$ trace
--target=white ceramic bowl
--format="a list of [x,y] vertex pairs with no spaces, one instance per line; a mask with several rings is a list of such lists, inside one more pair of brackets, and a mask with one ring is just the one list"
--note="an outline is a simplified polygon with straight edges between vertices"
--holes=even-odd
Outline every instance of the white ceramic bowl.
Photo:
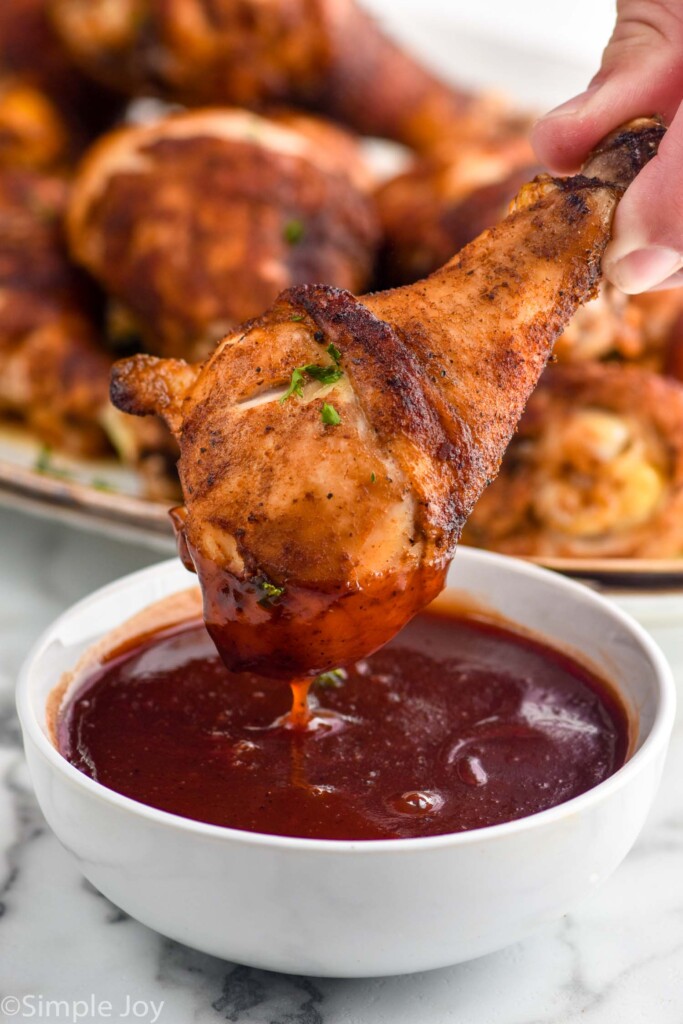
[[618,772],[589,792],[547,811],[517,821],[465,833],[426,838],[361,842],[308,840],[249,833],[194,822],[146,806],[104,788],[72,767],[51,744],[46,727],[46,700],[63,670],[71,668],[87,646],[152,602],[189,586],[192,580],[176,560],[138,572],[94,593],[61,616],[38,641],[23,670],[17,695],[27,757],[37,796],[48,822],[88,878],[103,894],[140,921],[179,941],[220,957],[272,970],[342,977],[406,973],[462,962],[513,943],[572,909],[615,869],[637,837],[657,789],[674,715],[674,685],[666,660],[644,631],[621,611],[586,588],[551,573],[508,558],[463,548],[456,554],[450,585],[558,646],[579,652],[619,687],[638,724],[634,754]]

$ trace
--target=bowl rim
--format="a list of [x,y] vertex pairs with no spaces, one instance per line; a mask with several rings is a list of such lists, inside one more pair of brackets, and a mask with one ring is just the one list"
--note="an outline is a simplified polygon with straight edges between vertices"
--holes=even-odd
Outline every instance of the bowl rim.
[[460,557],[497,564],[500,570],[551,583],[570,602],[577,599],[588,603],[608,614],[621,630],[636,640],[650,662],[656,689],[656,709],[651,727],[641,746],[616,772],[589,790],[551,808],[507,822],[461,832],[410,838],[363,840],[334,840],[284,836],[243,830],[201,822],[150,806],[110,789],[79,771],[50,742],[35,712],[32,699],[35,663],[61,625],[93,601],[131,586],[136,587],[157,576],[176,573],[182,564],[174,557],[121,577],[97,589],[70,606],[42,632],[30,650],[20,670],[16,692],[17,708],[25,745],[28,737],[53,771],[101,802],[160,827],[193,834],[202,839],[284,850],[336,854],[348,853],[397,854],[464,846],[504,839],[512,835],[529,832],[582,813],[626,786],[655,758],[666,748],[672,730],[676,707],[676,690],[672,670],[661,649],[642,626],[614,603],[579,582],[520,559],[462,545],[458,550]]

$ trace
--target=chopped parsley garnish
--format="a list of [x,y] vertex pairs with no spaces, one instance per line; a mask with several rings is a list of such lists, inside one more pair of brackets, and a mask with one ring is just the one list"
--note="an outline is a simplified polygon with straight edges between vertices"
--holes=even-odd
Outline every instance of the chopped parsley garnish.
[[342,370],[330,365],[324,366],[314,364],[310,364],[301,368],[307,375],[325,385],[335,384],[343,375]]
[[339,425],[341,422],[341,417],[333,405],[326,403],[322,405],[321,416],[322,420],[325,425]]
[[283,230],[283,236],[285,241],[290,245],[296,245],[300,243],[304,237],[305,231],[304,225],[301,220],[293,219],[286,223]]
[[341,668],[337,668],[320,674],[314,681],[314,684],[323,688],[328,688],[337,689],[341,687],[343,683],[348,677],[347,671]]
[[280,399],[281,405],[293,395],[303,397],[303,385],[307,376],[325,385],[335,384],[343,375],[343,371],[332,365],[323,366],[315,364],[309,364],[296,368],[292,372],[289,387]]
[[372,471],[370,479],[373,484],[376,482],[376,474],[373,472]]
[[330,343],[327,348],[326,352],[327,351],[337,365],[339,365],[341,361],[341,353],[339,349],[333,344],[335,343]]
[[290,321],[295,322],[300,322],[304,320],[304,316],[301,314],[295,314],[291,316],[290,317]]
[[288,390],[284,393],[280,399],[280,403],[282,404],[293,395],[296,395],[301,398],[303,394],[304,374],[304,367],[294,369],[291,376],[290,384]]
[[49,471],[51,467],[52,451],[48,446],[43,446],[37,456],[34,465],[34,469],[38,472],[42,472],[44,473]]
[[262,595],[258,600],[258,604],[263,607],[269,607],[276,603],[284,593],[285,588],[276,585],[267,579],[257,581],[258,588]]
[[35,471],[41,473],[64,479],[70,478],[72,474],[67,470],[56,467],[52,461],[53,455],[52,450],[49,445],[44,445],[41,449],[37,456],[33,467]]

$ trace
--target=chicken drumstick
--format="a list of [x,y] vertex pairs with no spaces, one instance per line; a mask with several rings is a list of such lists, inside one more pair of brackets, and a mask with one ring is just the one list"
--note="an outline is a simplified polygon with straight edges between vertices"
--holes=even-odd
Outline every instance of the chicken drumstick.
[[354,0],[117,0],[50,0],[55,25],[76,60],[94,77],[128,94],[152,93],[193,106],[225,103],[258,109],[269,103],[289,102],[329,114],[364,133],[389,137],[420,149],[440,144],[451,131],[459,137],[473,132],[518,130],[520,119],[488,100],[445,85],[382,33],[373,20]]
[[116,365],[112,382],[113,403],[133,414],[160,413],[180,439],[179,469],[186,506],[175,514],[183,560],[200,575],[208,629],[228,667],[284,676],[313,674],[361,658],[383,644],[440,591],[464,523],[479,495],[498,471],[501,458],[556,339],[576,307],[594,294],[614,210],[625,187],[655,152],[664,130],[656,121],[640,119],[607,139],[591,156],[582,175],[564,180],[543,176],[523,188],[506,220],[471,243],[438,272],[415,285],[358,299],[349,293],[323,286],[302,286],[283,293],[269,313],[229,334],[203,366],[139,355]]

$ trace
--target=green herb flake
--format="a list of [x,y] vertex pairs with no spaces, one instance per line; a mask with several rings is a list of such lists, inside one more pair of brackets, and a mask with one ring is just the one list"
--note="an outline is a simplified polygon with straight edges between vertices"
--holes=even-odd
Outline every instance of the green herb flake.
[[258,600],[258,604],[263,607],[270,607],[278,601],[284,593],[284,587],[280,587],[276,585],[269,580],[264,579],[257,582],[258,588],[262,596]]
[[331,365],[324,366],[313,364],[309,364],[301,368],[306,375],[325,385],[330,385],[336,383],[343,375],[343,370]]
[[333,344],[335,343],[330,343],[327,348],[326,352],[327,351],[337,365],[340,365],[341,361],[341,353],[339,349]]
[[373,472],[372,471],[370,479],[373,484],[376,482],[376,474]]
[[93,478],[90,483],[93,488],[100,491],[107,492],[115,492],[115,488],[108,481],[101,478]]
[[292,371],[289,387],[280,399],[280,404],[284,404],[291,396],[303,397],[303,387],[307,376],[325,385],[335,384],[343,375],[343,371],[333,365],[324,366],[315,364],[308,364],[297,368]]
[[333,405],[326,403],[322,405],[321,416],[322,420],[325,425],[339,425],[341,422],[341,417]]
[[295,368],[292,373],[290,383],[288,390],[284,393],[280,399],[280,404],[284,404],[292,395],[296,395],[301,398],[303,394],[304,375],[303,368]]
[[343,668],[338,668],[321,674],[314,680],[314,684],[322,688],[337,689],[341,687],[348,677],[348,673]]
[[283,239],[290,245],[298,245],[303,239],[305,232],[304,224],[299,219],[293,219],[286,223],[283,230]]
[[37,456],[34,465],[34,470],[43,473],[49,472],[51,467],[52,451],[49,446],[43,446]]
[[56,467],[52,462],[53,454],[50,446],[44,445],[39,452],[34,463],[33,469],[37,472],[59,478],[68,479],[72,474],[67,470]]
[[290,321],[295,322],[301,322],[305,319],[303,315],[301,314],[295,314],[291,316],[290,317]]

